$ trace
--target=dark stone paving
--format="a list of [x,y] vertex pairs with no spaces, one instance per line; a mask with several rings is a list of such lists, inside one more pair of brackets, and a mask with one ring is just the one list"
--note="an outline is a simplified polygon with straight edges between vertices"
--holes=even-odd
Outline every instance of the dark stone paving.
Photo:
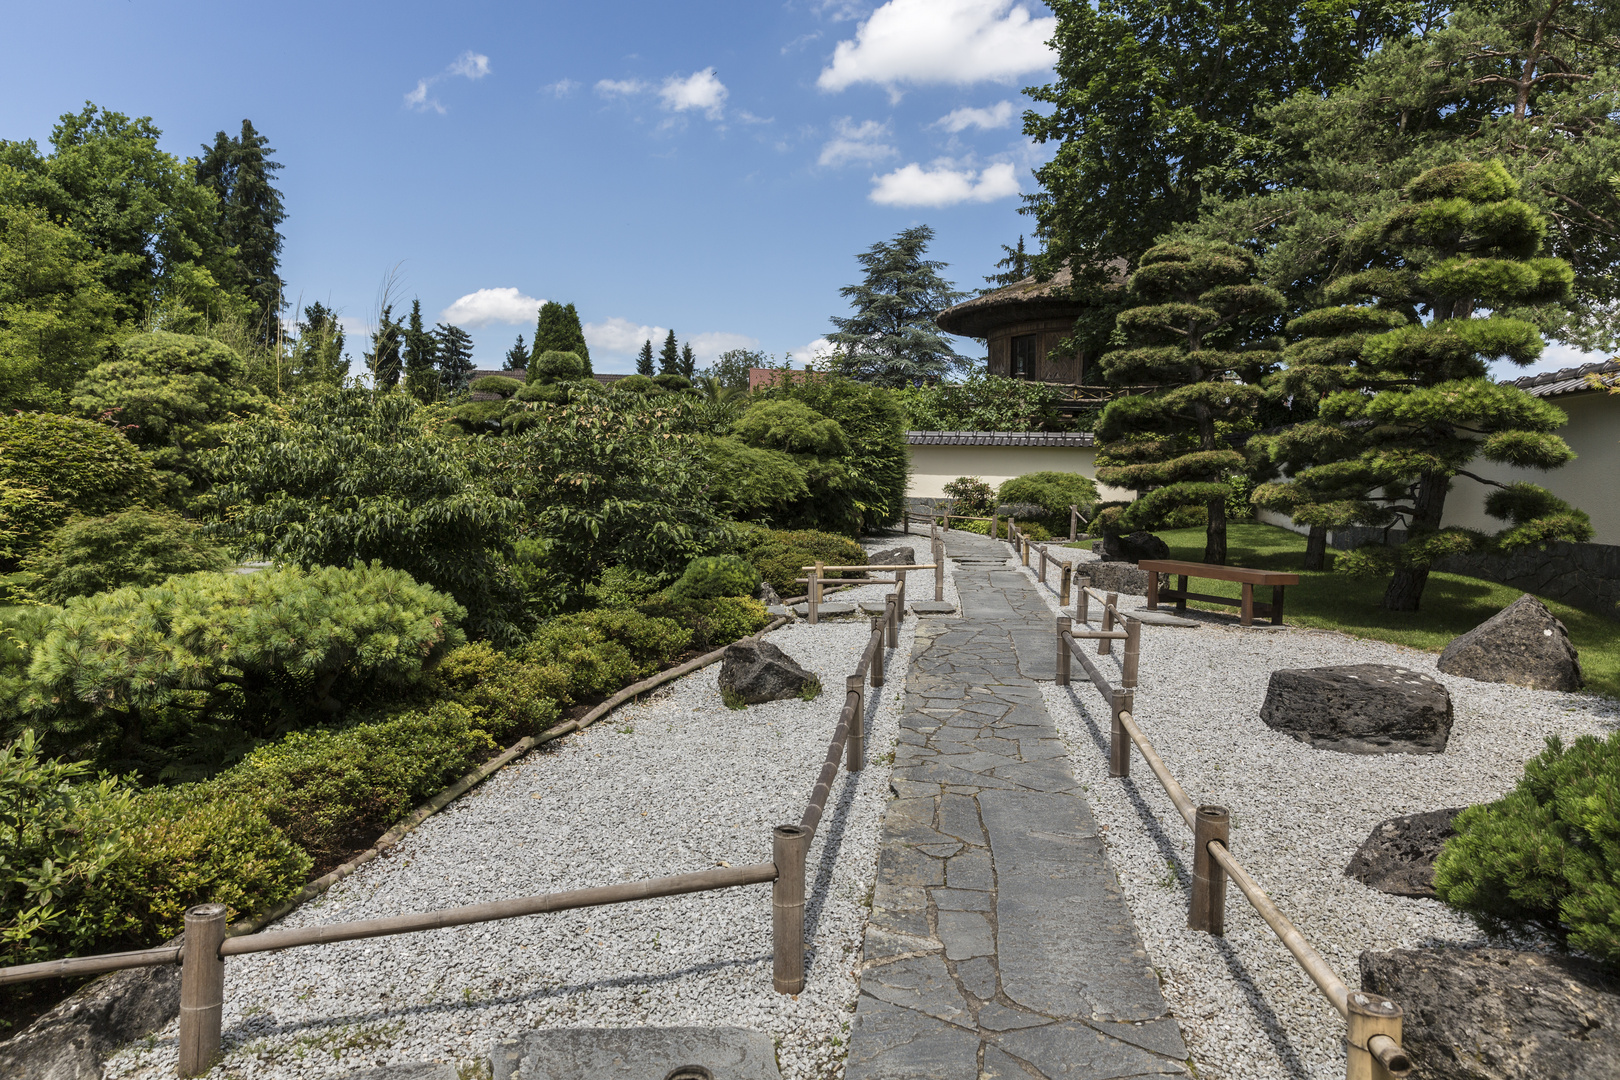
[[956,578],[963,618],[923,621],[916,635],[892,783],[897,797],[887,807],[872,914],[864,945],[862,990],[851,1032],[845,1080],[1082,1080],[1183,1074],[1187,1052],[1162,997],[1089,811],[1034,681],[1055,677],[1054,617],[1026,578],[1001,564],[1006,544],[952,531],[946,549],[959,566]]

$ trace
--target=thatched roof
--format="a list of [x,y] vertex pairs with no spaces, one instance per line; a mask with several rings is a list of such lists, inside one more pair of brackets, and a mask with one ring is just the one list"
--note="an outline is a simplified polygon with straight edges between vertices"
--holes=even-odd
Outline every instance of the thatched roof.
[[[1077,318],[1085,309],[1086,303],[1071,298],[1072,275],[1069,267],[1065,266],[1044,283],[1031,276],[940,312],[935,321],[945,331],[963,336],[984,337],[996,327],[1033,320]],[[1114,259],[1107,266],[1113,285],[1123,285],[1127,265],[1123,259]]]

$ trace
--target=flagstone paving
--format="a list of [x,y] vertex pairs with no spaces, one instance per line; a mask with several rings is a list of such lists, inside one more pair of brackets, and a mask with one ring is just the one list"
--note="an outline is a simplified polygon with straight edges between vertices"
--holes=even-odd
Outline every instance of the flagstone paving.
[[916,634],[892,782],[897,797],[888,805],[845,1080],[976,1080],[987,1078],[1078,1080],[1183,1074],[1188,1053],[1163,999],[1081,790],[1035,682],[1055,677],[1054,618],[1030,581],[1006,562],[1007,544],[953,531],[946,542],[960,599],[961,618],[923,619]]

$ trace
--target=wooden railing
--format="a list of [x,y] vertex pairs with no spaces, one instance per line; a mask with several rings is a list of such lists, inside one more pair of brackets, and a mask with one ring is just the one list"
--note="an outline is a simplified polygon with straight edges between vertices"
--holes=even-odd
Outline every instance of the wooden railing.
[[772,882],[773,985],[778,993],[798,994],[804,987],[804,922],[806,858],[842,761],[847,772],[861,772],[865,763],[865,685],[884,686],[885,650],[896,646],[903,609],[904,573],[896,572],[898,589],[885,597],[886,613],[871,617],[871,632],[854,673],[846,678],[843,702],[821,769],[798,825],[777,825],[771,832],[771,862],[701,871],[607,886],[556,892],[426,912],[295,929],[256,932],[228,938],[226,905],[211,903],[197,905],[184,912],[184,936],[177,945],[0,968],[0,986],[66,976],[90,976],[123,969],[180,964],[181,974],[177,1075],[188,1078],[208,1071],[220,1053],[225,985],[224,957],[406,933]]

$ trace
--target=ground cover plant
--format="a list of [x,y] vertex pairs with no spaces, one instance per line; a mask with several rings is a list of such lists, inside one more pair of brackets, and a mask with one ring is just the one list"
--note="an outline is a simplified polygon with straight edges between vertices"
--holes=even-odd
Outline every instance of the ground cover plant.
[[[1333,562],[1345,553],[1329,550],[1325,572],[1301,571],[1307,538],[1284,528],[1256,523],[1232,523],[1229,527],[1229,564],[1254,568],[1300,573],[1301,582],[1286,589],[1285,621],[1296,625],[1339,630],[1349,634],[1438,652],[1456,636],[1474,628],[1518,598],[1523,590],[1457,574],[1432,571],[1427,589],[1434,600],[1418,612],[1394,612],[1381,607],[1382,583],[1377,580],[1352,578],[1333,572]],[[1587,690],[1620,699],[1620,623],[1547,598],[1543,601],[1566,626],[1580,655]],[[1156,533],[1168,544],[1172,558],[1201,562],[1203,530],[1183,529]],[[1200,579],[1197,590],[1238,598],[1239,584]],[[1193,603],[1189,605],[1230,613],[1231,609]]]

